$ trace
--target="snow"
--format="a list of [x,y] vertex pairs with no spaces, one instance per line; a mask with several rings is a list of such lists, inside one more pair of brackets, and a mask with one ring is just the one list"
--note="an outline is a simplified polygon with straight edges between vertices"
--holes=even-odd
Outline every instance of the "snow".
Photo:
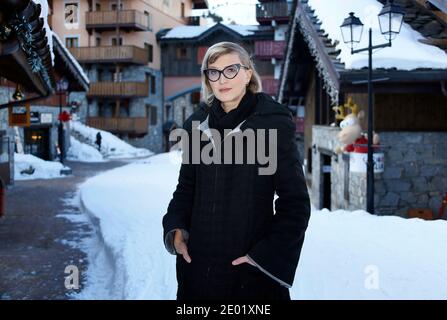
[[66,47],[59,37],[55,32],[50,31],[54,38],[56,40],[67,56],[71,60],[74,65],[85,82],[89,85],[90,81],[87,75],[84,70],[78,62]]
[[41,16],[44,20],[44,27],[46,31],[46,34],[49,47],[51,55],[52,64],[54,67],[54,58],[55,58],[53,50],[53,40],[51,36],[53,32],[52,31],[49,26],[48,22],[49,8],[47,0],[33,0],[34,3],[42,5],[41,6],[41,11],[40,18]]
[[91,146],[84,143],[82,143],[75,138],[70,136],[70,147],[67,153],[67,159],[72,161],[87,162],[104,162],[106,161],[98,150]]
[[109,132],[87,126],[78,121],[70,121],[70,128],[77,133],[87,140],[90,145],[95,145],[96,137],[97,133],[100,132],[102,137],[101,146],[101,152],[105,158],[112,159],[134,158],[139,157],[145,157],[149,156],[153,154],[153,152],[147,149],[143,148],[136,148],[127,143],[115,136]]
[[[373,32],[373,45],[385,43],[386,41],[381,33],[377,15],[381,10],[383,5],[375,0],[309,0],[308,3],[315,10],[315,14],[322,23],[321,27],[328,33],[330,39],[338,41],[337,49],[342,50],[339,57],[345,65],[346,69],[360,69],[368,66],[368,57],[367,53],[351,55],[349,46],[343,42],[340,26],[345,18],[352,12],[363,22],[364,26],[362,40],[358,48],[368,47],[368,30],[371,25]],[[419,40],[424,38],[420,33],[412,29],[408,24],[404,22],[400,33],[392,43],[392,47],[381,49],[374,52],[373,64],[374,68],[396,68],[400,70],[413,70],[419,68],[447,69],[447,54],[442,50],[437,47],[421,43]]]
[[[60,174],[61,169],[66,169],[69,167],[63,166],[60,162],[54,161],[46,161],[32,155],[28,154],[23,154],[15,153],[14,158],[14,179],[17,180],[48,179],[63,177],[67,176]],[[24,170],[29,170],[30,166],[34,171],[32,174],[20,173]]]
[[259,2],[256,0],[224,0],[226,1],[218,0],[209,0],[209,9],[213,12],[219,16],[223,18],[223,23],[229,23],[234,22],[238,24],[250,24],[248,25],[258,24],[256,17],[256,4]]
[[243,36],[253,35],[254,33],[258,28],[258,26],[254,25],[225,25],[228,27],[232,29]]
[[173,28],[168,32],[162,38],[166,39],[167,38],[193,38],[199,36],[210,28],[215,25],[209,25],[207,26],[181,26]]
[[[340,210],[334,212],[313,210],[306,236],[299,265],[291,295],[291,299],[445,299],[447,295],[447,243],[444,238],[447,233],[447,221],[426,221],[419,219],[406,219],[390,216],[373,216],[361,210],[352,212]],[[88,249],[89,263],[86,287],[74,298],[83,299],[176,299],[176,288],[175,257],[166,252],[162,238],[162,219],[177,183],[180,161],[180,152],[176,151],[157,155],[104,173],[88,180],[80,186],[79,199],[81,207],[96,227],[97,237],[85,240],[95,244]]]
[[[185,38],[191,38],[198,37],[209,29],[215,26],[216,24],[204,26],[181,26],[173,28],[162,37],[163,39],[174,38],[172,39]],[[258,25],[224,25],[227,27],[238,33],[243,36],[253,35],[256,30],[258,29]]]

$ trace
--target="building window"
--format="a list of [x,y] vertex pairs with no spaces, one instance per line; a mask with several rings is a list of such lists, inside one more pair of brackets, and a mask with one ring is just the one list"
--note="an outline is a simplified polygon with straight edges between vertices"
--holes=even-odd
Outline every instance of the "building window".
[[120,72],[116,72],[116,70],[113,74],[113,81],[116,82],[121,82],[122,80],[122,72],[118,71]]
[[171,110],[171,104],[170,106],[169,104],[165,106],[165,119],[169,119],[171,118],[170,114]]
[[105,115],[104,108],[104,104],[102,102],[98,102],[98,117],[104,117]]
[[65,40],[65,46],[68,48],[78,47],[79,45],[78,41],[78,37],[66,37]]
[[176,48],[176,58],[179,60],[183,60],[188,59],[188,51],[186,47],[179,47],[181,48]]
[[96,7],[96,11],[101,11],[101,4],[98,2],[96,2],[95,7]]
[[184,18],[185,16],[185,5],[182,1],[181,6],[181,18]]
[[99,82],[103,80],[103,70],[101,69],[97,69],[97,81]]
[[146,105],[147,109],[147,116],[149,119],[150,126],[151,125],[156,125],[157,123],[157,107],[149,105]]
[[[116,11],[118,7],[118,4],[116,2],[112,2],[110,7],[112,11]],[[120,2],[120,10],[123,10],[123,2]]]
[[96,37],[96,44],[97,48],[99,46],[101,46],[101,37]]
[[150,12],[146,11],[144,11],[144,15],[146,16],[148,29],[151,30],[152,30],[152,14]]
[[145,48],[148,54],[148,61],[149,63],[153,62],[153,46],[150,44],[145,43]]
[[156,77],[152,75],[150,76],[151,88],[151,92],[152,94],[156,94]]
[[123,38],[121,37],[119,37],[119,43],[118,45],[117,37],[113,37],[112,36],[111,41],[112,46],[119,46],[117,45],[122,46],[123,44]]
[[77,2],[66,2],[64,8],[65,24],[77,24],[79,21],[79,3]]

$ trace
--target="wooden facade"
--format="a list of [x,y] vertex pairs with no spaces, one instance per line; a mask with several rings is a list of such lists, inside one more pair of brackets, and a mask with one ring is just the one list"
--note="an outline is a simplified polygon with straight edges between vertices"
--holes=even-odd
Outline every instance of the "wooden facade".
[[87,120],[87,125],[92,127],[111,132],[122,133],[145,134],[148,132],[149,122],[147,117],[141,117],[119,118],[90,117]]
[[73,55],[80,63],[91,64],[108,64],[112,63],[135,64],[144,65],[148,63],[148,51],[142,48],[134,46],[101,46],[97,47],[74,47],[69,49]]
[[100,10],[102,11],[96,11],[86,12],[86,29],[107,30],[115,30],[117,26],[124,30],[131,31],[145,31],[149,29],[149,18],[142,12],[135,10],[122,10],[106,11]]

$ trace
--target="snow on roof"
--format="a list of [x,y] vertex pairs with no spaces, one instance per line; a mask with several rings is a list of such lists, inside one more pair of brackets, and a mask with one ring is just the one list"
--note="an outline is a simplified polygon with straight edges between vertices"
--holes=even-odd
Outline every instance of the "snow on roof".
[[258,30],[258,26],[256,25],[225,25],[228,27],[232,29],[237,32],[243,36],[246,36],[253,35],[256,30]]
[[[162,39],[168,39],[189,38],[193,38],[197,37],[201,35],[208,30],[214,27],[216,24],[201,26],[179,26],[172,29],[163,36]],[[229,28],[238,33],[242,36],[248,36],[253,34],[258,29],[258,25],[228,25],[220,24]]]
[[58,36],[55,32],[50,31],[54,38],[58,43],[67,56],[72,62],[85,82],[88,84],[90,83],[89,79],[85,72],[78,62],[70,52],[65,46]]
[[162,38],[166,39],[167,38],[193,38],[199,36],[213,26],[180,26],[172,29],[168,32]]
[[[384,6],[376,0],[308,0],[308,4],[314,9],[317,16],[322,23],[321,27],[325,30],[333,41],[338,40],[337,49],[341,50],[339,57],[344,64],[346,69],[360,69],[368,66],[368,52],[351,55],[350,48],[343,41],[340,26],[345,18],[349,15],[349,12],[354,12],[356,16],[360,18],[364,25],[362,40],[358,47],[361,48],[367,47],[368,39],[368,29],[371,25],[373,32],[373,45],[387,42],[381,33],[377,15]],[[424,38],[421,34],[413,29],[404,22],[400,33],[392,43],[392,47],[381,49],[375,52],[373,58],[373,64],[374,68],[396,68],[400,70],[413,70],[419,68],[447,69],[447,55],[444,51],[437,47],[421,43],[419,40]]]
[[48,20],[49,8],[47,0],[33,0],[34,3],[42,5],[41,6],[41,11],[40,18],[41,16],[44,20],[44,27],[46,31],[46,34],[51,56],[52,64],[54,67],[54,60],[53,43],[52,38],[51,36],[52,32],[48,24]]

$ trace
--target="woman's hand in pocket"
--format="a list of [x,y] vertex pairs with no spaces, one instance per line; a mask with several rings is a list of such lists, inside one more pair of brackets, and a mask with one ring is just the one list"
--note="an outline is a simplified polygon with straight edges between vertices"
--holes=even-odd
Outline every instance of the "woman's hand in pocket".
[[188,253],[188,249],[183,237],[182,231],[180,229],[176,229],[174,237],[174,246],[177,253],[182,255],[186,262],[191,263],[191,259]]
[[252,265],[253,266],[254,266],[256,265],[252,262],[251,261],[247,256],[243,256],[238,258],[233,261],[232,260],[232,265],[238,265],[244,263],[248,263]]

